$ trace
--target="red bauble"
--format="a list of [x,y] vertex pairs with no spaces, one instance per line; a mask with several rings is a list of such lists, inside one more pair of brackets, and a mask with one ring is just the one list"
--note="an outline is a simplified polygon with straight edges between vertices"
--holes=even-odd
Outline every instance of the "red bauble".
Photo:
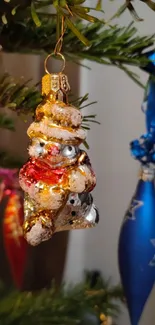
[[24,213],[23,210],[23,199],[20,192],[16,191],[12,191],[8,198],[7,204],[5,209],[3,223],[3,232],[4,244],[6,252],[10,267],[10,270],[15,284],[20,290],[23,285],[26,263],[27,251],[28,246],[26,241],[23,236],[23,232],[22,227]]
[[27,255],[28,245],[26,241],[23,236],[22,223],[23,225],[24,217],[23,198],[23,194],[19,186],[18,175],[18,169],[10,169],[0,168],[0,202],[6,199],[6,204],[3,217],[3,236],[4,246],[9,264],[12,277],[15,284],[20,290],[23,285],[25,270],[27,259]]

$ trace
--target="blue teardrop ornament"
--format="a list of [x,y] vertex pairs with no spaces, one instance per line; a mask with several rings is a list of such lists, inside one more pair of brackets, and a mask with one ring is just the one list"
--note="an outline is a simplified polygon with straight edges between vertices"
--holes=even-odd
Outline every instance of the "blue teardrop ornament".
[[146,302],[154,285],[155,279],[155,196],[154,175],[154,171],[146,168],[143,168],[136,190],[125,216],[121,230],[119,240],[119,247],[118,251],[119,259],[119,266],[121,278],[126,298],[131,321],[131,325],[138,325]]
[[150,131],[154,136],[155,132],[155,81],[150,79],[148,85],[147,95],[146,108],[146,126],[148,134]]

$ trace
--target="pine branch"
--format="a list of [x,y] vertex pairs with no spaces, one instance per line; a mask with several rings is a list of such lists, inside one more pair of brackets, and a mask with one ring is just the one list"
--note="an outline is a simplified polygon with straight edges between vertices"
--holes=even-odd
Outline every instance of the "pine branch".
[[[54,1],[46,0],[32,0],[24,1],[21,5],[21,1],[17,0],[5,0],[0,6],[0,16],[3,24],[6,25],[13,21],[17,21],[20,17],[20,20],[27,19],[31,17],[34,23],[38,27],[40,27],[42,23],[41,19],[41,15],[50,17],[57,16],[57,36],[60,37],[60,24],[62,17],[65,17],[65,22],[68,28],[73,31],[76,36],[87,46],[89,45],[89,41],[85,37],[74,25],[72,21],[74,19],[79,18],[93,23],[100,20],[98,18],[89,14],[90,10],[94,9],[95,10],[99,10],[100,4],[96,1],[96,7],[92,8],[87,6],[83,6],[85,0],[71,0],[73,1],[67,0],[52,0]],[[55,14],[51,13],[51,8],[55,10]]]
[[[115,18],[117,17],[117,18],[121,16],[126,10],[127,9],[128,9],[135,21],[142,21],[144,20],[140,17],[139,16],[133,4],[133,0],[125,0],[121,5],[115,14],[111,17],[110,21]],[[155,11],[155,2],[151,0],[139,0],[137,1],[145,3],[148,7],[154,11]],[[115,0],[111,0],[113,1]]]
[[[53,285],[50,290],[43,290],[39,293],[34,294],[30,293],[20,293],[7,289],[5,293],[4,287],[1,288],[0,293],[0,325],[14,325],[12,324],[21,325],[27,325],[29,321],[30,325],[40,324],[45,325],[49,324],[66,325],[82,324],[82,320],[86,314],[92,315],[96,315],[98,319],[101,313],[107,315],[111,315],[115,317],[119,314],[118,302],[122,299],[122,292],[118,292],[118,290],[111,286],[107,286],[106,281],[101,281],[100,285],[92,287],[89,283],[84,282],[77,285],[66,290],[63,286],[57,291]],[[114,304],[112,299],[117,299],[117,302]],[[89,323],[83,323],[84,325]]]
[[2,129],[6,129],[11,131],[15,131],[15,126],[13,120],[5,114],[4,113],[0,113],[0,128]]
[[6,108],[8,108],[17,112],[17,114],[22,114],[26,115],[28,114],[33,115],[36,107],[41,101],[42,97],[36,86],[31,87],[27,85],[29,81],[24,82],[21,78],[20,82],[16,82],[15,79],[8,74],[5,74],[0,77],[0,106]]
[[[64,0],[60,1],[56,0],[22,0],[22,2],[19,0],[12,0],[8,1],[6,0],[2,0],[2,2],[0,5],[0,16],[2,20],[3,24],[6,24],[12,20],[16,21],[15,20],[19,18],[23,19],[23,17],[31,16],[36,26],[39,26],[41,23],[39,16],[47,11],[43,10],[51,7],[55,8],[57,14],[61,12],[64,16],[68,16],[70,20],[70,16],[77,17],[93,22],[97,21],[96,17],[89,14],[92,9],[98,11],[102,11],[102,4],[104,7],[103,0],[96,0],[93,8],[84,5],[86,0],[81,1],[75,0]],[[136,11],[134,5],[136,1],[135,1],[133,5],[133,0],[122,0],[122,4],[114,15],[111,19],[118,17],[127,9],[129,10],[132,16],[135,20],[139,21],[144,20],[139,17]],[[146,4],[151,10],[155,11],[155,1],[151,0],[136,0],[138,1]]]
[[[89,40],[90,46],[86,47],[76,36],[72,31],[68,30],[65,34],[63,52],[68,60],[76,61],[80,59],[86,59],[97,62],[101,64],[121,66],[121,69],[126,70],[123,65],[145,66],[148,61],[143,52],[154,44],[155,35],[139,37],[136,29],[132,23],[127,27],[119,27],[117,26],[109,27],[100,22],[84,24],[79,20],[75,25],[82,35]],[[4,51],[8,52],[31,53],[46,54],[52,52],[55,46],[56,23],[55,19],[50,19],[42,16],[41,21],[41,27],[36,28],[31,18],[17,22],[10,22],[7,26],[4,25],[0,32],[0,43],[2,46]]]

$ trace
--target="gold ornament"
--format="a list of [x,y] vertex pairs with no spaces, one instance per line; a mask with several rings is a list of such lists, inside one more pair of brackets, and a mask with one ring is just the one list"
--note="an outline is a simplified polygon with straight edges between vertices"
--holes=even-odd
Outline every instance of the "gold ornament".
[[[70,87],[67,76],[63,72],[51,74],[47,70],[46,65],[49,55],[45,62],[45,69],[47,73],[42,79],[42,93],[44,97],[42,102],[36,109],[35,118],[33,122],[29,127],[27,133],[31,141],[28,151],[30,156],[29,160],[23,167],[20,172],[20,184],[25,193],[24,212],[25,210],[25,221],[23,226],[25,238],[32,245],[37,245],[43,241],[51,238],[53,234],[59,231],[76,229],[93,228],[98,221],[98,212],[94,204],[90,193],[96,184],[96,179],[89,160],[87,153],[78,147],[86,139],[86,131],[81,127],[82,117],[80,110],[68,103],[68,94]],[[62,59],[65,60],[63,56],[59,53]]]

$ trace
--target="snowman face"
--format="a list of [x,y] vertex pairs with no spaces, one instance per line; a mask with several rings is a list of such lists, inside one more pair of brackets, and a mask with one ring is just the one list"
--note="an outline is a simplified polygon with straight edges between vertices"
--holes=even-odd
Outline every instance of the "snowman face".
[[71,145],[67,145],[58,143],[57,142],[47,141],[37,138],[33,138],[31,144],[29,148],[29,154],[30,156],[42,159],[53,167],[57,167],[59,166],[63,167],[68,166],[74,164],[77,160],[79,156],[80,151],[79,147]]

